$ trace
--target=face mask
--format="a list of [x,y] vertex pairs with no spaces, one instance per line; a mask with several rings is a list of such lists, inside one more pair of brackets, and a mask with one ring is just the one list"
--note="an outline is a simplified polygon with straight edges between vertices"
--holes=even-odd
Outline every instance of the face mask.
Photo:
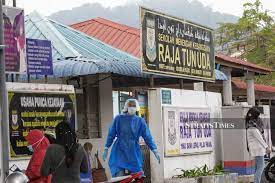
[[136,107],[128,107],[128,114],[131,115],[135,115],[137,110]]
[[30,152],[33,152],[34,151],[32,147],[32,145],[28,145],[27,147]]
[[42,138],[38,141],[31,145],[29,145],[27,146],[30,152],[34,152],[33,146],[37,144],[36,148],[37,147],[38,147],[44,138],[45,137]]

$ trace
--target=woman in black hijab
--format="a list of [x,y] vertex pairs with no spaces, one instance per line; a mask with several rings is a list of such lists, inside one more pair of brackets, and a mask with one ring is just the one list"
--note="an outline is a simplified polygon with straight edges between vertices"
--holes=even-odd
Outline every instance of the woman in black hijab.
[[62,122],[57,125],[55,130],[56,132],[56,143],[64,147],[65,151],[65,160],[67,167],[70,167],[75,158],[75,155],[77,151],[79,146],[80,146],[77,142],[76,135],[74,131],[72,130],[71,129],[68,123]]
[[56,134],[56,144],[51,144],[47,150],[41,169],[41,175],[48,175],[52,174],[52,183],[66,182],[67,183],[80,183],[80,172],[86,173],[88,170],[88,162],[83,147],[77,143],[76,135],[74,131],[70,127],[68,123],[62,122],[57,125],[55,130]]

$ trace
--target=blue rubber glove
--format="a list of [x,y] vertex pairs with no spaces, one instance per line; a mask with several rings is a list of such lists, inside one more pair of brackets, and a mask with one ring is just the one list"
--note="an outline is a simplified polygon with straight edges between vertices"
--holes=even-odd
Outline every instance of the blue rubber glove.
[[104,150],[103,157],[103,161],[107,161],[106,160],[108,156],[108,148],[105,148]]
[[158,152],[157,149],[154,149],[152,152],[154,153],[155,157],[158,161],[159,165],[160,163],[160,157]]

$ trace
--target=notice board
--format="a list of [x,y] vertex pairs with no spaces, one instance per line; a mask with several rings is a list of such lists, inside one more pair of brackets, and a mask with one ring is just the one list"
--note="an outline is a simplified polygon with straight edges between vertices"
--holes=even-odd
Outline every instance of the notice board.
[[[47,132],[45,131],[55,132],[55,126],[59,123],[63,121],[68,122],[73,129],[77,128],[76,127],[76,111],[75,94],[72,87],[70,91],[47,91],[46,87],[48,86],[44,85],[46,90],[32,89],[23,89],[17,90],[16,87],[8,91],[9,123],[9,130],[10,138],[9,136],[10,146],[10,158],[21,158],[30,156],[31,154],[27,147],[28,144],[25,138],[31,130],[38,129]],[[9,86],[12,84],[8,84]],[[29,84],[33,86],[35,85]]]
[[197,108],[175,107],[163,107],[163,114],[165,137],[165,156],[174,156],[194,154],[208,153],[213,151],[214,145],[213,139],[214,127],[210,117],[211,113],[209,108]]

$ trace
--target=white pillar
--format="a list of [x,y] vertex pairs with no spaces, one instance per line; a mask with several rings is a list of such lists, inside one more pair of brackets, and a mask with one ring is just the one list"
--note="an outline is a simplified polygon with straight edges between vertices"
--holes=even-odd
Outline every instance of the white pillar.
[[255,106],[255,94],[254,79],[254,73],[250,72],[248,72],[247,74],[246,72],[246,76],[247,92],[247,101],[249,105]]
[[100,109],[100,124],[102,136],[103,140],[104,139],[107,137],[109,128],[112,122],[113,118],[113,105],[112,86],[112,81],[111,77],[106,79],[106,75],[102,75],[99,79],[105,79],[101,81],[100,80],[99,85]]
[[153,154],[151,152],[150,155],[151,177],[151,182],[156,183],[164,183],[164,172],[165,168],[164,155],[164,145],[165,143],[163,135],[162,115],[155,115],[161,113],[162,109],[161,99],[161,95],[160,90],[149,90],[148,93],[148,99],[149,119],[149,127],[158,149],[160,156],[160,164],[157,162]]
[[[112,81],[111,77],[110,77],[106,79],[107,75],[100,75],[98,80],[102,80],[99,83],[99,100],[100,112],[99,116],[100,120],[100,125],[101,137],[102,138],[98,139],[97,143],[93,143],[94,146],[97,146],[97,148],[94,148],[99,150],[99,157],[101,161],[101,162],[105,168],[108,177],[111,177],[110,171],[108,163],[108,160],[104,162],[101,158],[104,150],[106,140],[108,133],[108,131],[113,119],[113,106],[112,85]],[[109,154],[110,156],[111,147],[109,150]]]
[[230,68],[223,68],[222,71],[226,75],[228,80],[227,81],[223,81],[223,101],[224,105],[230,106],[233,105],[232,94],[232,80],[231,73],[232,69]]

